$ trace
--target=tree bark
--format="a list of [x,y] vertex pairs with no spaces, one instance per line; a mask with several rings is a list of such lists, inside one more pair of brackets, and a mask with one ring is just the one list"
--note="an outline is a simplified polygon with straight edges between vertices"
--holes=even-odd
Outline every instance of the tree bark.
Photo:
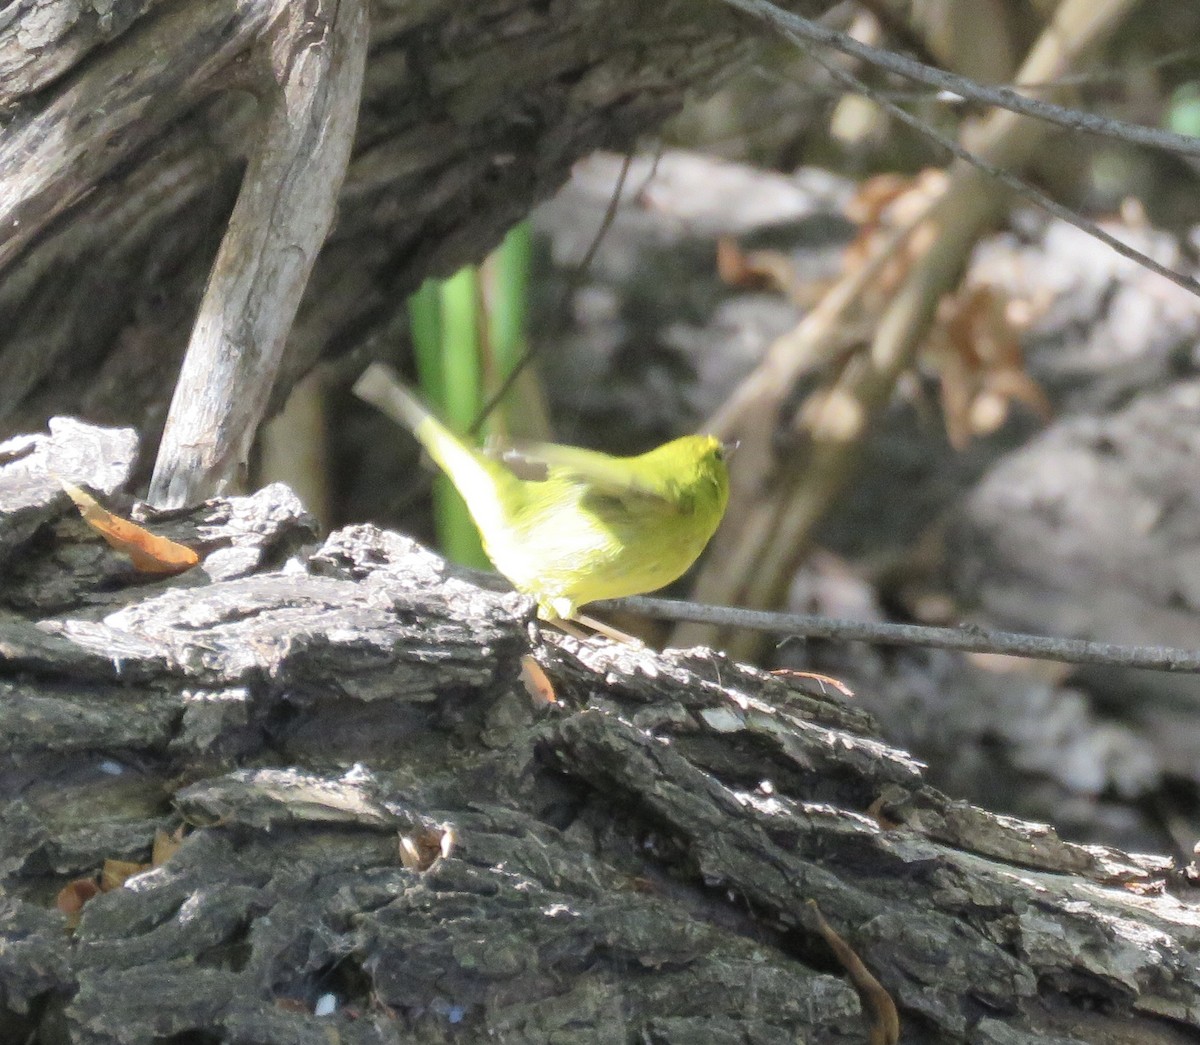
[[[52,0],[18,7],[0,33],[0,319],[0,435],[37,429],[56,411],[138,428],[151,447],[157,440],[185,344],[248,157],[266,132],[270,106],[258,111],[252,93],[263,87],[247,58],[273,30],[274,0],[195,0],[186,4],[134,2],[100,8]],[[349,171],[338,200],[336,225],[316,262],[276,385],[276,403],[319,356],[345,356],[381,338],[397,339],[403,299],[422,279],[481,257],[515,221],[564,181],[573,160],[601,146],[623,148],[678,109],[687,91],[712,87],[752,56],[755,29],[719,4],[640,4],[624,0],[537,3],[374,0],[363,101]],[[825,0],[795,0],[794,9],[818,15]]]
[[[202,565],[173,579],[146,579],[84,527],[60,489],[60,477],[115,490],[133,467],[133,436],[60,420],[50,434],[0,444],[0,739],[0,1039],[53,1042],[602,1041],[703,1042],[890,1041],[875,1002],[864,1005],[844,970],[855,954],[898,1006],[902,1042],[1188,1042],[1200,1031],[1200,905],[1188,875],[1163,860],[1063,842],[1047,827],[1021,823],[954,801],[923,783],[921,765],[877,738],[869,716],[812,682],[764,674],[704,649],[655,652],[539,631],[528,599],[479,586],[409,540],[365,526],[340,530],[318,546],[311,521],[283,486],[158,518],[153,529],[202,549]],[[173,829],[183,818],[193,829],[169,860],[86,903],[72,934],[54,904],[56,890],[110,858],[145,860],[156,828]],[[533,696],[520,679],[527,656],[550,678],[555,700]],[[835,958],[810,911],[811,900],[853,952]]]

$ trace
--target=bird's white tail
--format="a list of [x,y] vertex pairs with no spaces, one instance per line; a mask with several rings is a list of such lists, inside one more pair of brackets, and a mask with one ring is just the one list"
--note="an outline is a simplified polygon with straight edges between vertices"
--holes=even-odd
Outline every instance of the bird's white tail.
[[433,459],[449,477],[465,501],[484,540],[485,547],[490,547],[494,536],[502,532],[505,525],[505,503],[502,488],[514,503],[521,484],[503,465],[489,460],[449,430],[405,385],[392,368],[380,363],[372,363],[354,385],[354,393],[398,423],[409,429]]
[[403,382],[392,368],[382,363],[376,362],[368,366],[353,387],[354,394],[414,433],[421,422],[433,415],[405,386]]

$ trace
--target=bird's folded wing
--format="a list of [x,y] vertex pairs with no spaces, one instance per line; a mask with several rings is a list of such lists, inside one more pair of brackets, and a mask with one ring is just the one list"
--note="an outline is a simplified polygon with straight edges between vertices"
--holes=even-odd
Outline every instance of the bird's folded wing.
[[674,506],[667,491],[655,488],[631,467],[629,459],[616,457],[597,451],[551,443],[519,442],[504,447],[500,458],[518,477],[543,481],[553,474],[588,487],[590,495],[621,500],[631,509],[652,503],[661,509]]

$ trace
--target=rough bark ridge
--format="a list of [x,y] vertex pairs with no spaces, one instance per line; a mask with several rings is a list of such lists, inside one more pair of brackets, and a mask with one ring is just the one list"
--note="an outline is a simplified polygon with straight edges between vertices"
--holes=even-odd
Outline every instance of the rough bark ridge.
[[[137,0],[98,8],[54,0],[20,6],[0,28],[0,298],[0,432],[36,431],[53,412],[67,412],[156,434],[248,150],[260,135],[251,91],[259,89],[239,61],[268,29],[274,0],[195,0],[183,5]],[[390,337],[405,295],[429,274],[444,274],[489,250],[502,232],[561,184],[574,160],[600,146],[623,147],[676,110],[692,87],[711,87],[750,55],[753,31],[720,4],[490,0],[467,4],[438,0],[376,0],[371,6],[371,44],[354,153],[339,203],[337,224],[314,269],[284,365],[281,392],[321,354],[342,354],[381,336]],[[818,15],[827,3],[797,0],[796,9]]]
[[[51,1042],[605,1041],[828,1042],[865,1040],[860,1000],[811,924],[805,901],[814,900],[899,1004],[903,1042],[1187,1042],[1200,1032],[1200,914],[1194,890],[1162,861],[1064,843],[1051,831],[954,802],[923,784],[920,765],[875,737],[870,719],[846,702],[699,650],[654,653],[538,632],[525,599],[480,588],[410,541],[366,526],[342,530],[319,545],[301,506],[280,486],[156,521],[157,529],[206,551],[202,566],[171,580],[146,581],[84,529],[58,487],[58,475],[114,491],[133,465],[133,436],[58,420],[49,434],[0,444],[0,765],[0,1039]],[[196,827],[170,861],[91,901],[72,935],[53,906],[56,889],[110,857],[144,859],[155,827],[175,825],[180,814]],[[520,680],[523,654],[532,653],[554,683],[558,703],[538,707]],[[328,992],[339,1004],[332,1016],[313,1016],[314,999]],[[445,837],[454,848],[427,866]]]

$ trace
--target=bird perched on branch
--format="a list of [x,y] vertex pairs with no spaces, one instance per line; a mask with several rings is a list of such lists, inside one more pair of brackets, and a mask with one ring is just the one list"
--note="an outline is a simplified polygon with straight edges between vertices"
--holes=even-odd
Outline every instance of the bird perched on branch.
[[650,592],[678,578],[694,563],[715,531],[727,506],[729,486],[725,447],[713,436],[687,435],[637,456],[619,457],[581,448],[552,444],[523,444],[518,447],[522,474],[468,444],[435,418],[390,368],[377,362],[366,369],[354,387],[355,394],[410,430],[461,493],[493,564],[519,591],[535,598],[540,618],[552,622],[577,621],[597,628],[597,622],[578,613],[589,602]]

